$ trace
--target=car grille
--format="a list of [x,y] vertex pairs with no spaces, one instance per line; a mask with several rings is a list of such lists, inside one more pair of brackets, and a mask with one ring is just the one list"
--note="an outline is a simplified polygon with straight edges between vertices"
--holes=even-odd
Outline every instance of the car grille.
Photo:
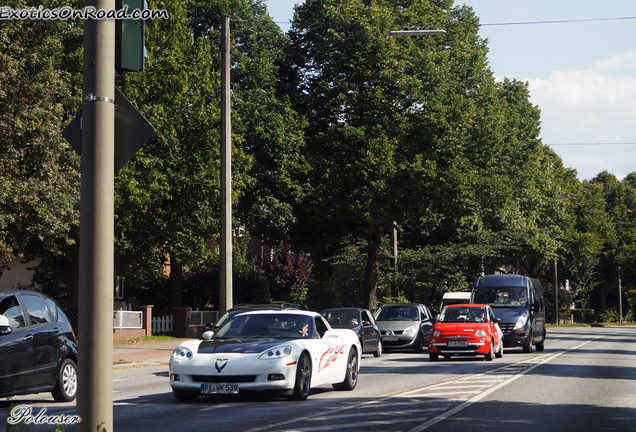
[[211,376],[207,375],[194,375],[192,378],[194,382],[220,383],[243,383],[254,382],[256,378],[256,375],[215,375]]
[[505,324],[499,323],[499,326],[503,334],[508,334],[512,332],[514,327],[514,324],[510,323],[511,324]]
[[[393,331],[393,334],[396,335],[402,335],[403,333],[403,331],[399,330]],[[388,332],[384,331],[380,331],[381,335],[384,335]]]

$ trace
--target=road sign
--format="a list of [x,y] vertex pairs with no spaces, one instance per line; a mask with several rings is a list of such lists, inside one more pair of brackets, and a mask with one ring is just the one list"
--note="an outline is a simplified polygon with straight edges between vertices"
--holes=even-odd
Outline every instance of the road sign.
[[[116,87],[115,90],[115,168],[115,175],[154,134],[155,130],[141,114],[125,97]],[[80,112],[68,126],[63,130],[62,134],[76,152],[81,155],[82,116]]]

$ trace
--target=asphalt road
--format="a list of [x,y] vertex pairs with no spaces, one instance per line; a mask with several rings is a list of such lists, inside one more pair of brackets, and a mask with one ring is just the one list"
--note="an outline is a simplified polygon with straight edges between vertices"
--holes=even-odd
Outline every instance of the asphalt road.
[[[480,358],[466,358],[429,362],[427,353],[395,352],[376,358],[370,355],[363,356],[358,388],[351,392],[337,392],[328,387],[315,388],[305,402],[297,402],[253,396],[205,396],[192,403],[179,402],[172,396],[168,382],[167,366],[142,367],[114,371],[114,422],[116,431],[220,431],[224,432],[297,431],[513,431],[636,431],[636,326],[625,327],[549,329],[545,352],[522,353],[521,349],[506,349],[503,358],[488,362]],[[47,415],[63,413],[73,416],[75,404],[57,404],[46,394],[13,398],[13,402],[31,405],[34,414],[46,407]],[[0,401],[0,425],[6,424],[9,403]],[[47,425],[29,425],[31,431],[51,431],[55,427]],[[75,427],[67,425],[65,431],[72,431]]]

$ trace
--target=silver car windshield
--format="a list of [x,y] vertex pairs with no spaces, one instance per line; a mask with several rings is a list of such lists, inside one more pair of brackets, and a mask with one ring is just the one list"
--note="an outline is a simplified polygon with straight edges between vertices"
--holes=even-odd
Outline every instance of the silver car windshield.
[[504,307],[508,308],[512,307],[517,308],[526,307],[528,298],[527,288],[523,287],[475,287],[473,293],[472,303],[486,304],[494,308],[499,308]]
[[376,313],[375,320],[378,321],[418,321],[419,319],[418,309],[416,306],[404,305],[391,305],[389,306],[382,306],[380,310]]

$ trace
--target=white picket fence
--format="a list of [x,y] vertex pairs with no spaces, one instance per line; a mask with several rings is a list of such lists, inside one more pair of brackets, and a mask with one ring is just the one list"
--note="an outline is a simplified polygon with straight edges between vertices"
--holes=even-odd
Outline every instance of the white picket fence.
[[174,321],[173,314],[169,316],[153,317],[152,320],[152,334],[159,334],[168,333],[173,331],[173,325]]

